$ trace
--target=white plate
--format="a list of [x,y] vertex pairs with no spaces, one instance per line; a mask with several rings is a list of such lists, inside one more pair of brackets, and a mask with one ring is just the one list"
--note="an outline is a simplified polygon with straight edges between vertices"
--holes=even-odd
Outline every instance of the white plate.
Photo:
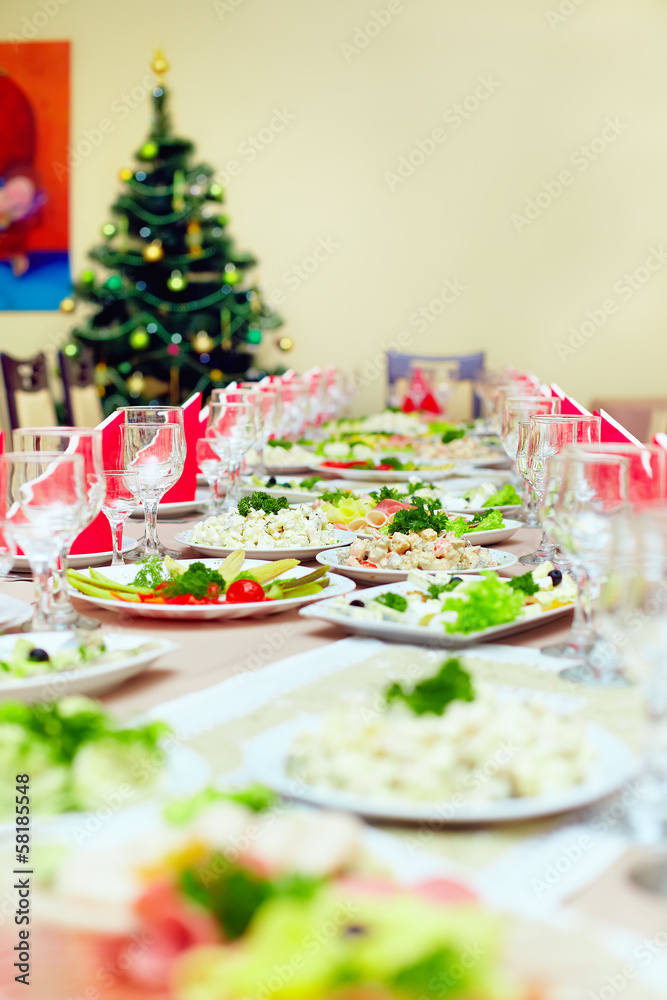
[[[504,520],[505,527],[484,531],[468,532],[464,532],[460,537],[476,545],[489,545],[505,541],[512,537],[522,526],[521,522],[510,520]],[[362,538],[373,538],[378,536],[362,531],[358,531],[354,534]]]
[[311,470],[311,466],[303,464],[295,466],[272,466],[265,463],[264,468],[269,476],[273,475],[277,478],[281,476],[289,478],[295,475],[302,475],[306,476]]
[[490,455],[485,457],[466,459],[460,458],[456,460],[457,466],[464,474],[468,469],[473,470],[484,468],[497,470],[499,468],[510,468],[509,460],[503,450],[496,455]]
[[408,471],[330,468],[314,462],[310,468],[319,474],[327,475],[341,475],[352,481],[359,481],[376,484],[382,483],[389,484],[401,482],[407,482],[412,478],[417,477],[424,482],[432,482],[445,479],[455,474],[455,464],[445,469],[428,469],[420,468]]
[[19,600],[3,593],[0,597],[0,630],[20,625],[31,619],[32,614],[32,606],[26,602]]
[[561,793],[529,798],[518,798],[479,803],[466,803],[464,789],[462,805],[445,802],[432,804],[400,799],[372,799],[331,788],[306,785],[287,771],[289,749],[296,735],[306,727],[315,728],[322,724],[319,716],[308,716],[288,721],[265,732],[251,741],[246,748],[246,765],[255,778],[287,798],[294,798],[322,807],[354,813],[371,818],[405,822],[431,822],[443,825],[513,822],[547,816],[582,808],[611,794],[633,777],[638,767],[637,759],[619,738],[596,724],[588,723],[587,734],[597,754],[597,758],[586,781]]
[[458,516],[460,514],[466,515],[467,514],[489,513],[495,510],[499,511],[504,519],[507,514],[515,514],[521,511],[523,505],[504,505],[488,507],[467,507],[464,509],[457,509],[448,503],[444,511]]
[[[100,633],[99,638],[104,640],[108,650],[128,650],[128,656],[116,661],[85,666],[20,678],[15,678],[4,673],[0,674],[0,700],[17,699],[27,703],[50,700],[68,695],[98,696],[118,686],[127,679],[143,671],[147,666],[166,653],[178,648],[178,645],[164,639],[155,639],[156,647],[134,655],[129,652],[147,641],[153,641],[151,637],[128,633],[116,634]],[[68,643],[76,642],[76,634],[73,630],[30,634],[28,639],[51,654],[59,650]],[[0,659],[10,655],[19,639],[27,636],[7,635],[0,637]]]
[[[174,502],[161,502],[158,506],[158,518],[166,519],[183,517],[200,512],[206,509],[208,502],[208,493],[203,496],[200,491],[200,495],[196,496],[194,500]],[[144,519],[144,513],[143,506],[140,503],[130,516],[137,519]]]
[[[68,568],[77,569],[103,565],[110,563],[113,557],[113,550],[108,551],[73,555],[69,555],[67,560]],[[23,555],[16,555],[13,570],[19,572],[30,572],[30,566],[27,557]],[[122,550],[123,554],[128,554],[137,548],[139,544],[138,540],[124,534]]]
[[[511,622],[468,634],[453,634],[414,624],[404,624],[398,621],[366,619],[342,613],[325,600],[315,608],[304,608],[299,613],[305,617],[316,618],[341,627],[350,633],[387,641],[420,645],[446,649],[472,646],[480,642],[493,641],[537,627],[563,616],[574,608],[574,603],[528,616]],[[365,590],[359,595],[365,602],[390,590],[395,593],[404,594],[413,586],[402,579],[389,588],[390,581],[385,581],[382,585]],[[465,574],[453,573],[457,576]]]
[[211,546],[190,541],[191,531],[183,531],[175,534],[175,540],[186,546],[211,557],[224,557],[243,546],[254,558],[262,560],[275,560],[285,558],[296,558],[300,560],[312,560],[320,552],[327,549],[351,544],[354,540],[354,536],[347,531],[334,528],[335,541],[329,545],[321,544],[298,548],[254,548],[247,545],[241,545],[230,547]]
[[289,503],[312,503],[320,495],[316,492],[311,492],[295,487],[285,487],[260,485],[256,485],[242,480],[238,491],[241,496],[250,496],[253,492],[258,491],[265,493],[270,496],[276,498],[285,497]]
[[[321,594],[263,602],[207,605],[165,605],[129,602],[87,596],[70,587],[69,594],[99,607],[138,617],[186,620],[210,620],[252,617],[263,617],[297,608],[309,602],[348,593],[356,588],[354,583],[331,574],[329,586],[323,589]],[[132,583],[138,570],[136,566],[111,567],[104,574],[123,583]],[[219,567],[222,559],[204,559],[200,560],[181,560],[183,566],[198,561],[213,569]],[[241,570],[250,572],[255,568],[271,560],[246,559]],[[289,578],[309,575],[311,570],[300,565],[284,574]]]
[[[329,567],[335,571],[361,583],[391,583],[407,580],[409,570],[401,570],[348,566],[343,563],[348,556],[347,552],[339,548],[331,551],[321,552],[315,557],[318,562]],[[513,565],[518,561],[516,556],[501,550],[487,549],[486,552],[492,553],[498,564],[494,566],[480,566],[465,570],[451,570],[452,575],[462,575],[479,574],[480,570],[491,570],[496,571]],[[438,574],[444,571],[431,571]]]

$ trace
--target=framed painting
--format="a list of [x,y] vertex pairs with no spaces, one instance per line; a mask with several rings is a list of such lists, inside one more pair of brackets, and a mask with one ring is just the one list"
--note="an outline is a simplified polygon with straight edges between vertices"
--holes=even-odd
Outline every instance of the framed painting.
[[68,163],[70,77],[70,47],[68,41],[0,42],[0,310],[55,310],[71,289],[69,262],[69,172],[55,169],[56,165]]

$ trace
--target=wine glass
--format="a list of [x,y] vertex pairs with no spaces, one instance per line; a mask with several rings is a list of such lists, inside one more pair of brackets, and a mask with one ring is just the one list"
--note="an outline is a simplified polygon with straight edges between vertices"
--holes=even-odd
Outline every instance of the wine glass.
[[[592,416],[534,415],[529,418],[530,428],[526,450],[526,460],[528,476],[539,499],[544,497],[549,460],[569,444],[600,442],[601,417]],[[555,554],[555,547],[544,528],[538,550],[520,558],[520,562],[526,565],[538,565],[547,560],[552,560]]]
[[221,453],[224,449],[219,441],[217,452],[213,447],[211,439],[207,437],[202,437],[196,441],[196,451],[197,465],[207,480],[210,491],[210,500],[209,513],[215,516],[223,510],[227,490],[223,492],[222,488],[223,480],[229,476],[230,466],[228,448],[226,459],[221,458]]
[[206,433],[207,437],[223,462],[229,460],[231,477],[231,486],[228,498],[228,504],[234,506],[238,499],[238,487],[240,471],[245,455],[257,440],[257,426],[252,406],[248,403],[222,401],[209,404],[209,412]]
[[123,470],[103,470],[106,484],[106,494],[101,508],[108,521],[112,532],[113,550],[112,566],[124,565],[123,550],[123,529],[128,518],[137,506],[139,501],[139,484],[137,474]]
[[[103,470],[102,433],[99,429],[67,426],[22,428],[13,431],[13,444],[16,451],[33,452],[60,452],[80,455],[83,460],[87,503],[86,507],[87,517],[80,526],[79,531],[91,524],[100,512],[105,490]],[[67,564],[69,552],[78,532],[68,537],[62,536],[62,548],[53,567],[51,613],[53,627],[90,629],[99,627],[100,621],[78,613],[69,598],[67,579]]]
[[62,623],[54,623],[51,614],[51,570],[59,554],[84,525],[88,516],[84,458],[79,453],[39,452],[10,452],[0,456],[0,489],[4,514],[3,529],[13,544],[20,547],[27,556],[32,572],[36,598],[30,628],[33,632],[62,627]]
[[157,513],[159,502],[167,491],[178,479],[182,473],[185,459],[185,440],[181,423],[169,422],[165,423],[126,423],[120,427],[121,452],[125,470],[137,473],[139,492],[144,510],[146,535],[145,556],[166,555],[177,557],[180,553],[166,548],[159,541],[157,531]]
[[657,506],[646,506],[617,520],[613,526],[610,563],[600,596],[600,623],[602,631],[613,644],[642,690],[646,712],[646,725],[642,765],[634,805],[626,817],[639,841],[664,848],[659,858],[636,865],[630,874],[631,880],[646,890],[667,897],[667,857],[664,852],[667,823],[667,673],[665,669],[665,650],[667,646],[667,507],[662,503]]
[[595,446],[581,447],[576,445],[565,448],[559,482],[553,501],[553,518],[560,544],[570,557],[578,577],[581,618],[576,632],[571,641],[575,655],[580,661],[560,673],[565,680],[598,685],[626,685],[628,681],[617,658],[593,655],[597,635],[592,623],[591,601],[594,589],[599,589],[609,562],[614,519],[628,510],[628,460],[621,456],[596,453]]
[[[560,414],[560,400],[554,397],[534,396],[506,396],[504,405],[500,438],[502,446],[510,460],[516,463],[519,440],[519,424],[523,421],[528,421],[531,415],[546,414]],[[523,502],[523,508],[520,517],[526,526],[535,527],[539,524],[535,509],[535,495],[528,479],[524,477]]]

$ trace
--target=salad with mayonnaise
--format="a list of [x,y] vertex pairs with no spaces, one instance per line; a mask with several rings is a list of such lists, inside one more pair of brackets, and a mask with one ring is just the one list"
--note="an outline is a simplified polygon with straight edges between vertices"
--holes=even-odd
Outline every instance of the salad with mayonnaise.
[[309,785],[351,793],[372,800],[394,800],[465,804],[542,796],[560,792],[585,781],[595,758],[584,722],[575,716],[558,714],[540,697],[522,696],[474,681],[459,659],[448,659],[436,673],[406,687],[397,680],[382,692],[367,692],[341,701],[320,718],[318,727],[306,726],[296,737],[289,750],[288,773]]
[[249,498],[244,498],[239,502],[237,510],[210,517],[194,525],[190,537],[191,541],[198,544],[223,547],[240,547],[247,550],[262,548],[303,548],[320,545],[325,546],[340,544],[326,514],[321,508],[315,509],[307,503],[289,506],[284,498],[276,499],[258,491]]

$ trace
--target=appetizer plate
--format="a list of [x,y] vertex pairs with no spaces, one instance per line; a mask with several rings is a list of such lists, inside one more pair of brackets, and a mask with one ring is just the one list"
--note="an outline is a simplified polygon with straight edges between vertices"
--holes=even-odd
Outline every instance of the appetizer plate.
[[355,813],[369,818],[403,822],[432,822],[443,826],[463,824],[500,823],[533,819],[578,809],[609,796],[634,776],[638,766],[637,759],[620,739],[601,727],[591,723],[587,727],[587,735],[596,753],[596,759],[585,782],[554,794],[528,798],[513,798],[477,803],[466,802],[464,788],[457,802],[431,803],[401,799],[372,799],[332,788],[306,785],[288,771],[289,749],[298,733],[306,727],[316,730],[322,724],[318,716],[302,716],[270,729],[254,739],[246,747],[246,764],[254,777],[285,797],[304,801],[317,806]]
[[0,630],[18,626],[30,620],[32,613],[32,608],[30,604],[4,594],[0,596]]
[[[520,512],[522,508],[522,504],[512,505],[503,505],[488,507],[472,507],[466,506],[465,508],[457,509],[448,503],[444,509],[447,512],[458,516],[460,514],[466,515],[467,514],[490,513],[495,510],[498,510],[504,518],[508,515],[516,514]],[[514,522],[521,526],[521,522]]]
[[354,540],[354,535],[341,529],[334,529],[335,541],[329,545],[321,544],[305,547],[281,548],[253,548],[246,542],[230,547],[224,547],[208,545],[201,543],[193,543],[191,539],[191,530],[179,532],[174,536],[176,541],[205,555],[212,557],[224,557],[241,548],[245,548],[247,552],[251,552],[254,558],[265,561],[277,560],[284,558],[296,558],[300,560],[313,560],[318,553],[326,549],[350,545]]
[[[315,607],[302,609],[300,615],[316,618],[341,627],[352,634],[375,638],[385,641],[422,645],[443,649],[473,646],[482,641],[495,641],[549,623],[574,609],[574,602],[560,607],[517,619],[512,622],[467,634],[453,634],[427,627],[413,624],[404,624],[399,621],[367,619],[342,613],[327,600]],[[393,593],[406,594],[415,588],[404,579],[390,588],[386,584],[365,590],[361,596],[365,602],[381,595],[391,589]]]
[[[174,502],[160,502],[158,509],[158,518],[164,519],[185,517],[202,511],[206,509],[208,502],[208,492],[198,491],[199,495],[194,500]],[[135,509],[130,516],[133,518],[144,519],[144,511],[141,502]]]
[[393,484],[401,482],[407,482],[412,478],[416,477],[425,482],[432,482],[445,479],[455,474],[455,462],[443,469],[432,469],[420,468],[408,471],[337,468],[326,467],[321,464],[314,463],[310,466],[311,470],[323,475],[335,475],[342,476],[351,481],[360,481],[374,484],[373,488],[377,488],[377,484]]
[[[315,557],[318,562],[329,567],[334,571],[361,583],[387,584],[407,580],[409,570],[400,570],[344,565],[349,553],[344,549],[338,548],[327,552],[322,551]],[[488,567],[480,566],[465,570],[452,570],[451,575],[478,575],[481,569],[489,569],[495,571],[512,566],[518,561],[515,555],[500,550],[489,549],[485,550],[492,554],[498,565]],[[435,576],[444,571],[432,571]],[[340,534],[350,534],[345,531]]]
[[[27,677],[14,677],[4,672],[0,674],[0,700],[15,699],[30,703],[73,695],[99,696],[118,686],[129,678],[141,672],[161,656],[178,648],[178,644],[162,639],[149,640],[148,636],[128,633],[116,634],[101,633],[99,638],[103,639],[109,651],[120,652],[127,651],[127,655],[117,660],[45,673]],[[70,646],[77,646],[77,633],[72,631],[34,633],[30,639],[51,654]],[[25,639],[25,636],[8,635],[0,637],[0,660],[11,656],[18,639]],[[136,653],[131,652],[148,640],[152,642],[153,648]]]
[[[346,594],[356,588],[351,580],[341,580],[333,573],[329,578],[329,586],[323,589],[320,594],[261,602],[200,605],[189,605],[151,604],[121,601],[113,598],[106,599],[87,596],[70,587],[69,592],[71,596],[103,608],[138,617],[185,620],[208,620],[261,617],[294,609],[312,601]],[[121,583],[133,583],[137,570],[136,566],[120,566],[107,569],[105,575]],[[219,567],[222,559],[205,559],[201,560],[179,560],[182,565],[187,566],[197,561],[212,569]],[[311,570],[300,565],[282,575],[289,578],[309,575]],[[251,572],[253,568],[272,560],[245,559],[241,571]]]
[[[505,527],[486,531],[464,532],[460,537],[476,545],[489,545],[505,541],[511,538],[522,525],[521,522],[510,520],[505,520]],[[378,536],[361,531],[353,532],[357,537],[366,538],[372,538]]]
[[265,463],[264,468],[269,476],[290,478],[294,475],[305,475],[311,471],[311,465],[302,463],[301,464],[292,466],[288,465],[283,465],[273,466]]
[[[100,566],[111,562],[113,555],[113,550],[109,551],[69,555],[67,561],[68,568],[73,569],[86,568],[90,566]],[[25,555],[17,555],[14,564],[13,570],[17,572],[25,572],[30,573],[29,561]],[[139,546],[139,541],[128,535],[124,535],[122,550],[124,555],[133,551]]]

